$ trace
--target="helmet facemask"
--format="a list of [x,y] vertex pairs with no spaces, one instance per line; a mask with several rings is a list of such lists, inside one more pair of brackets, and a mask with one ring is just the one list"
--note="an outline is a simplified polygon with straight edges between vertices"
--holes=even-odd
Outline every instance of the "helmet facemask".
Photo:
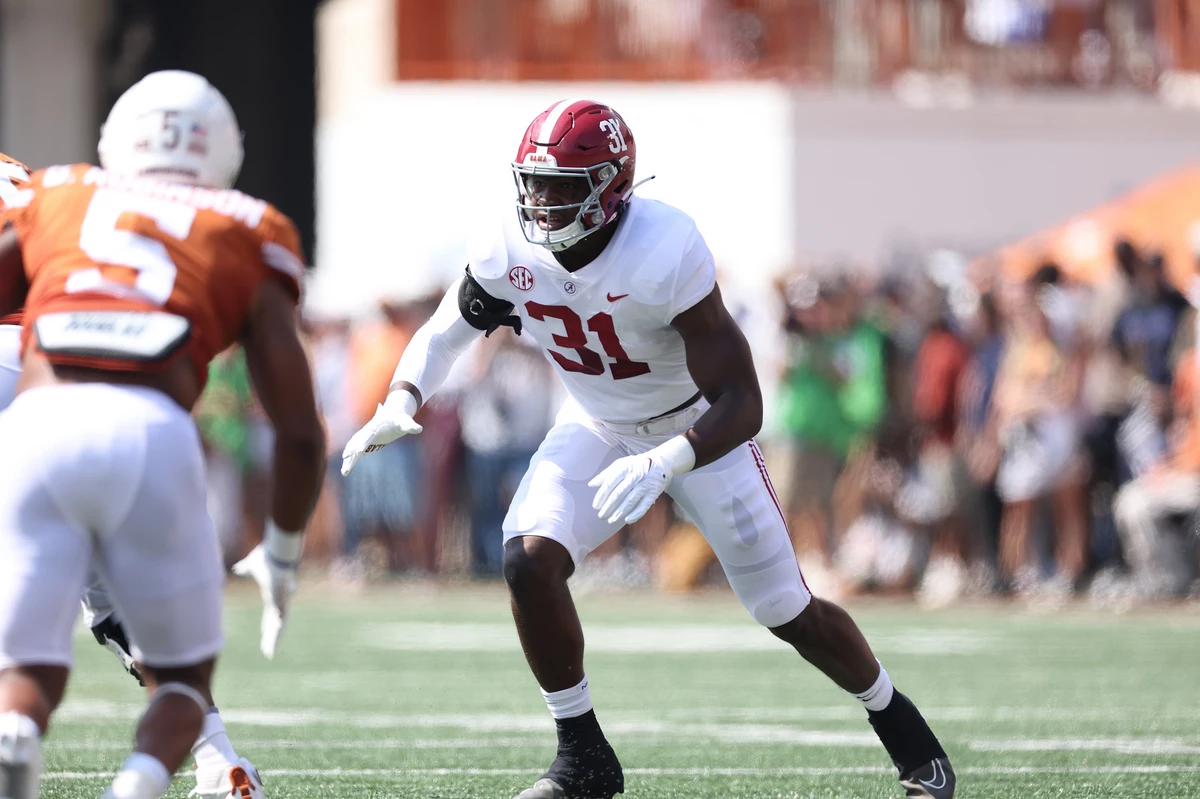
[[[552,156],[539,156],[549,161],[529,162],[538,156],[526,156],[526,163],[513,163],[512,168],[518,192],[516,203],[519,223],[527,240],[555,252],[566,250],[616,217],[615,213],[607,215],[601,203],[601,196],[621,171],[620,165],[612,162],[586,167],[560,167],[555,164]],[[532,203],[525,181],[532,176],[547,178],[583,178],[588,182],[589,194],[583,202],[552,206],[536,205]],[[536,213],[568,212],[575,211],[574,220],[559,229],[541,228],[536,219]]]

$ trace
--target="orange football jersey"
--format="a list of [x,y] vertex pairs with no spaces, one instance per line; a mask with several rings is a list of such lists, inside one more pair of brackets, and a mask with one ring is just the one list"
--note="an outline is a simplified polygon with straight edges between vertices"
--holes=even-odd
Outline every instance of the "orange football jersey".
[[[237,340],[244,328],[249,305],[261,280],[280,280],[298,299],[304,268],[298,234],[292,222],[270,204],[234,190],[215,190],[143,179],[118,178],[95,166],[81,165],[52,167],[33,173],[29,188],[19,193],[7,214],[18,233],[29,287],[24,319],[26,344],[40,315],[68,311],[162,311],[188,319],[192,330],[183,350],[190,354],[204,383],[210,359]],[[128,371],[162,368],[170,358],[150,363],[110,356],[46,353],[53,363]]]
[[[0,230],[4,229],[6,225],[4,212],[9,201],[16,196],[18,191],[28,185],[29,171],[23,164],[5,155],[0,152]],[[4,315],[0,315],[0,325],[21,325],[21,312]]]

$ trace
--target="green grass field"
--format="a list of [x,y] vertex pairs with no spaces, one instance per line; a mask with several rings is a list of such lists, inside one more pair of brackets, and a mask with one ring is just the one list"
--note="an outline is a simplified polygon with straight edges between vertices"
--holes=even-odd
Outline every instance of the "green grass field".
[[[261,768],[270,797],[493,797],[509,799],[538,776],[554,755],[553,726],[519,649],[502,587],[383,588],[352,595],[305,584],[275,663],[265,662],[257,651],[258,596],[240,585],[229,589],[227,603],[228,646],[215,687],[237,748]],[[1028,797],[1200,797],[1200,605],[1118,616],[1075,609],[1042,616],[1001,604],[927,613],[905,603],[871,603],[851,607],[898,686],[916,700],[942,738],[958,770],[961,799]],[[680,599],[646,593],[590,594],[578,600],[589,637],[588,669],[597,712],[626,768],[627,797],[895,797],[903,795],[860,707],[746,617],[730,593]],[[136,685],[86,633],[79,635],[73,684],[47,745],[44,798],[95,797],[124,756],[142,700]],[[188,776],[177,779],[170,796],[183,797],[193,784]]]

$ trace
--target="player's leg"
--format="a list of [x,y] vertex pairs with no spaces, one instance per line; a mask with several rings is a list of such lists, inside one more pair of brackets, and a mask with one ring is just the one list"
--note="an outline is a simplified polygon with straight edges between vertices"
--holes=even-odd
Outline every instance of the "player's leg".
[[75,599],[81,590],[91,553],[91,540],[83,526],[69,516],[53,490],[69,490],[74,474],[65,474],[74,458],[70,437],[53,428],[53,419],[45,419],[34,404],[19,402],[0,416],[0,439],[6,446],[0,465],[0,797],[7,799],[34,799],[41,774],[40,740],[65,690],[71,659],[72,634],[78,610]]
[[[211,673],[224,639],[221,630],[221,591],[224,575],[213,527],[206,512],[203,457],[195,428],[189,416],[160,394],[143,395],[135,410],[143,435],[139,443],[137,478],[122,517],[112,518],[97,536],[96,567],[128,635],[131,653],[143,672],[151,704],[137,726],[135,751],[125,762],[107,794],[112,799],[140,799],[159,795],[202,737],[211,709]],[[238,795],[238,780],[249,783],[252,768],[236,763],[221,774],[219,796]],[[247,796],[262,794],[255,774]],[[118,417],[113,424],[130,421]]]
[[66,686],[69,669],[63,666],[36,665],[26,666],[14,666],[0,668],[0,799],[36,799],[42,774],[41,739],[48,727],[50,716],[61,699]]
[[620,763],[605,738],[594,713],[583,665],[583,632],[566,580],[585,556],[615,533],[618,527],[598,518],[590,504],[595,492],[586,483],[623,453],[596,431],[580,423],[556,424],[533,458],[512,503],[504,524],[505,547],[504,570],[521,645],[557,726],[558,742],[557,759],[534,787],[522,793],[519,799],[561,799],[565,797],[597,797],[604,799],[624,790]]
[[[196,764],[195,775],[198,783],[190,795],[202,799],[222,798],[228,793],[227,778],[229,770],[237,765],[240,759],[235,750],[210,691],[204,690],[202,694],[207,708],[201,732],[191,749]],[[83,620],[99,643],[115,655],[124,667],[142,686],[147,685],[135,662],[125,627],[116,615],[107,589],[94,567],[89,570],[88,583],[82,598]]]
[[852,618],[837,605],[811,596],[804,582],[759,449],[752,441],[709,465],[675,478],[669,492],[698,524],[720,560],[734,592],[756,621],[793,647],[805,659],[864,705],[868,718],[899,771],[901,782],[910,797],[950,798],[954,792],[954,776],[942,747],[912,702],[895,688]]

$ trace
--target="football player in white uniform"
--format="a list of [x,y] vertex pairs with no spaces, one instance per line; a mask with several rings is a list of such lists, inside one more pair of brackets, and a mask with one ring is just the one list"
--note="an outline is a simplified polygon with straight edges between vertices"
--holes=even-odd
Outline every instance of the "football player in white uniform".
[[504,521],[505,573],[521,644],[558,729],[558,754],[547,773],[517,799],[608,799],[623,789],[622,769],[593,712],[583,661],[584,636],[566,581],[579,562],[624,525],[638,519],[666,492],[695,520],[721,562],[732,588],[751,615],[863,704],[910,797],[952,798],[956,781],[945,752],[912,702],[896,690],[854,622],[841,608],[811,595],[798,568],[788,532],[754,437],[763,421],[760,390],[747,342],[722,302],[713,258],[691,217],[666,204],[633,196],[636,144],[625,122],[610,106],[583,100],[563,100],[537,116],[525,133],[512,166],[518,193],[516,213],[470,241],[467,272],[403,353],[387,400],[344,449],[343,473],[348,473],[360,457],[404,435],[421,432],[412,416],[443,381],[452,363],[479,333],[505,324],[532,336],[559,372],[570,397],[531,463]]

